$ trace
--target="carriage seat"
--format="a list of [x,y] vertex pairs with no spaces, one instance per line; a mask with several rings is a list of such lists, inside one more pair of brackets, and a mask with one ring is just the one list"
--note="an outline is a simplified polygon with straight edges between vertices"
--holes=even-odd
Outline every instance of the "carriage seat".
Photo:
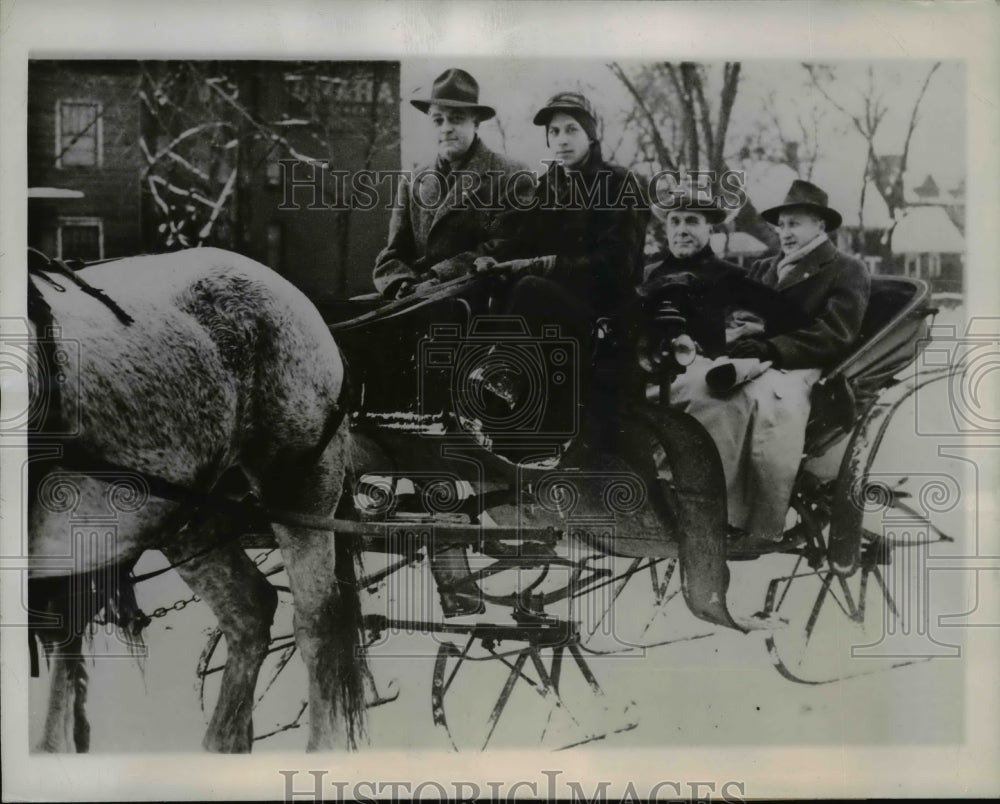
[[927,305],[930,291],[928,284],[920,279],[891,276],[873,276],[869,301],[859,336],[850,354],[838,364],[828,369],[814,389],[811,412],[806,437],[806,455],[819,455],[851,429],[858,414],[866,408],[882,389],[892,384],[893,378],[904,368],[915,360],[926,344],[929,331],[928,317],[937,311]]
[[411,296],[403,300],[386,300],[381,297],[349,300],[335,308],[331,305],[320,309],[349,365],[352,383],[360,397],[355,404],[355,410],[362,406],[365,412],[414,412],[421,408],[438,407],[438,395],[442,406],[451,389],[446,381],[441,387],[422,376],[421,345],[435,328],[450,327],[457,332],[468,332],[473,317],[487,310],[488,290],[484,283],[457,282],[452,291],[430,298]]

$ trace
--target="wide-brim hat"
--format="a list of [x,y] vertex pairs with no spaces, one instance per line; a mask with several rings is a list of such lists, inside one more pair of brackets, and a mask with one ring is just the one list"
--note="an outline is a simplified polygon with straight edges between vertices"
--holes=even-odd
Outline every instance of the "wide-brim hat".
[[595,131],[597,126],[597,116],[593,106],[582,93],[570,91],[563,91],[552,96],[542,108],[537,111],[533,118],[533,125],[547,126],[552,116],[558,112],[566,113],[578,119],[581,114],[589,119]]
[[798,179],[793,181],[782,204],[766,209],[760,213],[764,220],[773,225],[778,225],[779,213],[795,209],[803,209],[815,214],[825,221],[828,233],[836,230],[842,224],[842,217],[840,213],[828,206],[828,198],[827,193],[812,183]]
[[493,107],[479,103],[479,84],[467,71],[455,68],[451,68],[442,73],[434,82],[429,98],[415,98],[410,101],[411,105],[426,115],[431,105],[474,110],[481,121],[493,118],[497,114]]

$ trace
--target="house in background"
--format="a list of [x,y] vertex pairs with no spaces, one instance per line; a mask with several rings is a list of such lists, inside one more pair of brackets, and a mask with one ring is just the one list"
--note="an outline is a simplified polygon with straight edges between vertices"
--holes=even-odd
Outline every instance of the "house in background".
[[[371,267],[387,236],[390,202],[387,186],[374,188],[379,200],[371,209],[332,208],[325,196],[311,204],[311,186],[295,188],[296,206],[281,208],[286,196],[281,163],[293,151],[352,175],[360,169],[399,170],[399,63],[395,62],[177,62],[31,60],[28,81],[28,182],[31,189],[51,188],[81,195],[36,192],[28,206],[28,244],[48,254],[83,262],[171,250],[202,244],[232,249],[272,266],[317,301],[371,290]],[[321,182],[323,168],[298,172]]]
[[138,148],[139,108],[136,98],[139,85],[137,62],[33,62],[29,63],[27,184],[32,188],[56,188],[83,194],[77,197],[51,194],[29,200],[28,244],[50,255],[87,261],[131,255],[144,251],[139,176],[143,165]]
[[943,205],[938,203],[926,203],[907,207],[893,231],[892,246],[896,271],[904,275],[928,280],[936,293],[964,293],[964,265],[965,239]]
[[[965,190],[963,181],[946,190],[933,175],[908,171],[902,177],[902,196],[894,219],[882,194],[871,179],[862,187],[849,181],[818,181],[829,192],[829,204],[843,214],[843,223],[832,238],[839,249],[864,261],[873,274],[907,275],[927,279],[935,293],[964,293],[964,258]],[[780,202],[791,181],[800,177],[787,163],[769,161],[745,163],[745,179],[748,196],[759,210]],[[890,184],[900,178],[901,155],[878,156],[880,173]],[[722,236],[712,248],[729,259],[742,263],[751,257],[724,251]],[[738,230],[729,236],[749,234]]]

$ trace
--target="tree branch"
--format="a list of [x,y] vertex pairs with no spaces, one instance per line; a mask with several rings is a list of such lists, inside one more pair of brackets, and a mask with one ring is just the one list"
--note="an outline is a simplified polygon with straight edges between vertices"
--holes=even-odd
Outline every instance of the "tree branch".
[[610,63],[609,68],[623,84],[632,96],[647,122],[650,136],[658,157],[662,169],[677,171],[677,163],[663,139],[660,133],[659,128],[653,115],[642,95],[617,63]]
[[709,169],[717,169],[714,160],[716,149],[715,133],[710,118],[710,109],[705,96],[703,83],[703,76],[700,71],[695,68],[690,70],[690,82],[693,89],[694,101],[698,108],[700,122],[702,130]]
[[715,132],[715,151],[710,154],[711,168],[718,171],[725,170],[724,155],[725,144],[732,112],[737,94],[740,77],[741,67],[741,62],[730,62],[725,65],[724,72],[724,81],[721,95],[718,119]]
[[901,172],[905,171],[907,167],[909,151],[912,137],[918,120],[918,111],[932,77],[941,65],[941,62],[936,62],[931,68],[924,81],[913,107],[904,143],[901,159]]

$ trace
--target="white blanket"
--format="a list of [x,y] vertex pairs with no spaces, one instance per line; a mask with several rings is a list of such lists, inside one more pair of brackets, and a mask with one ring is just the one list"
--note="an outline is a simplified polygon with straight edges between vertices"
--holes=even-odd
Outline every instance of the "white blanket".
[[[700,357],[671,385],[671,404],[695,417],[711,434],[721,457],[726,479],[729,523],[761,538],[777,540],[783,534],[793,484],[801,462],[810,404],[810,390],[822,373],[818,368],[782,372],[756,360],[733,360],[722,358],[713,361]],[[711,372],[716,390],[709,389],[708,378]]]

